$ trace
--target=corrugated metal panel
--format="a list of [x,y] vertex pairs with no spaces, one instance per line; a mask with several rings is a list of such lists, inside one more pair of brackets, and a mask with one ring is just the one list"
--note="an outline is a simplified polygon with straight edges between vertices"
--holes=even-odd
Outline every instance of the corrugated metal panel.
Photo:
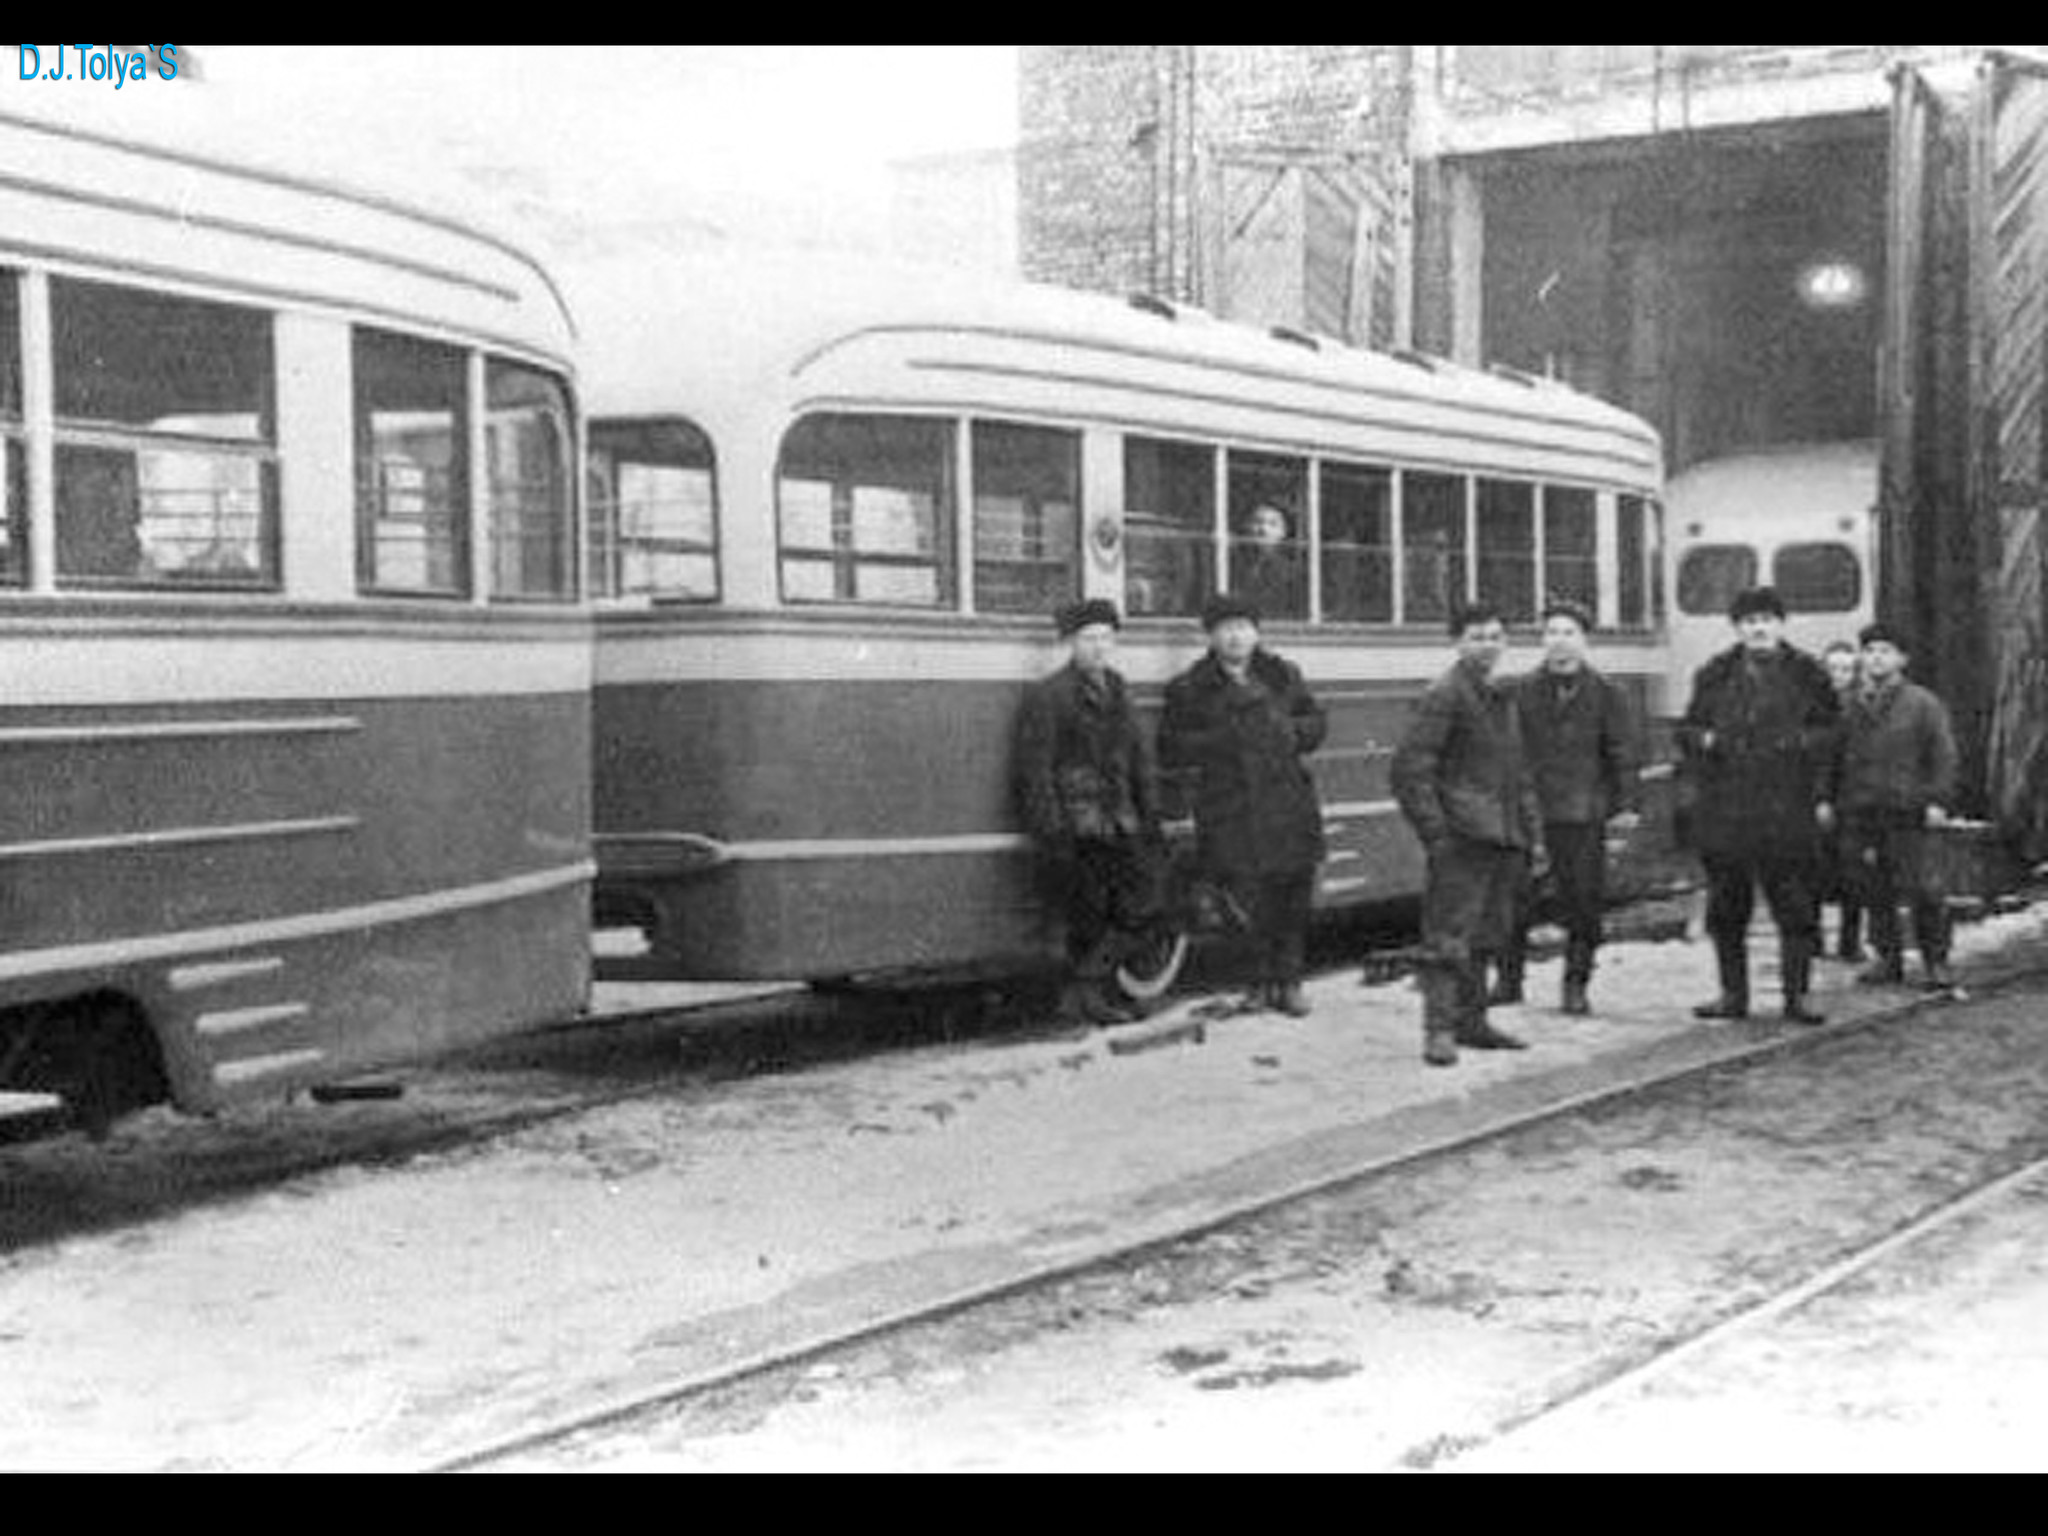
[[1987,452],[1981,509],[1993,538],[1987,597],[1997,635],[1989,758],[1990,796],[1996,817],[2032,858],[2048,855],[2048,595],[2043,579],[2044,444],[2048,429],[2048,79],[2028,68],[1996,60],[1985,79],[1987,217],[1984,413]]

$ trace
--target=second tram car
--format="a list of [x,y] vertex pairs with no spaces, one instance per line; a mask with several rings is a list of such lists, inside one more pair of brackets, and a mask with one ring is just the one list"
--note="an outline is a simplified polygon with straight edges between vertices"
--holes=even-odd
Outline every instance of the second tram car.
[[547,273],[520,251],[460,222],[292,176],[0,113],[0,629],[10,661],[0,705],[0,1102],[29,1108],[54,1095],[89,1127],[160,1097],[201,1112],[575,1013],[587,999],[589,622],[581,598],[571,320]]
[[[1664,709],[1659,439],[1640,419],[1548,381],[1241,326],[1145,297],[1128,301],[951,273],[677,260],[623,274],[586,297],[591,559],[598,600],[594,800],[600,924],[639,928],[646,947],[614,974],[811,979],[1044,958],[1058,940],[1037,899],[1010,791],[1013,723],[1024,686],[1059,664],[1048,614],[1075,596],[1109,597],[1128,615],[1116,662],[1154,712],[1166,680],[1201,652],[1198,610],[1215,589],[1257,590],[1269,643],[1301,663],[1332,718],[1328,744],[1311,759],[1330,835],[1316,897],[1321,909],[1414,894],[1423,861],[1388,792],[1387,764],[1413,694],[1449,662],[1444,620],[1461,599],[1496,601],[1526,647],[1546,594],[1574,596],[1599,614],[1595,662],[1627,682],[1647,714]],[[1127,988],[1163,986],[1181,946]]]

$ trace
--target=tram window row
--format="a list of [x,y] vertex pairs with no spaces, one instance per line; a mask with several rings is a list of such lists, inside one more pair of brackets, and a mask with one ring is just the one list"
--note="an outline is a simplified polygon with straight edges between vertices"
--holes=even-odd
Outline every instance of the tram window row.
[[[1266,452],[1201,442],[1123,435],[1124,606],[1132,616],[1189,617],[1221,586],[1257,597],[1269,619],[1367,625],[1437,624],[1474,596],[1495,603],[1509,622],[1533,623],[1545,601],[1566,597],[1601,612],[1599,498],[1593,488]],[[782,442],[774,486],[780,601],[791,605],[842,604],[958,610],[969,605],[958,579],[962,502],[970,509],[965,536],[972,550],[972,612],[1041,615],[1083,591],[1083,432],[1020,422],[879,413],[818,413],[796,420]],[[593,422],[589,474],[593,591],[599,596],[713,602],[719,597],[716,459],[708,436],[687,420]],[[1654,499],[1622,493],[1615,498],[1613,579],[1618,627],[1647,633],[1662,622],[1661,511]],[[959,442],[968,444],[963,495]]]
[[[0,580],[16,587],[283,591],[288,560],[283,501],[292,480],[278,409],[280,368],[317,379],[332,361],[317,345],[281,348],[279,316],[265,309],[120,284],[0,269],[0,439],[4,439],[6,505],[0,533]],[[482,585],[492,601],[573,602],[578,590],[570,475],[575,437],[569,390],[559,378],[526,363],[360,324],[349,327],[358,590],[364,594],[469,598]],[[30,465],[31,394],[47,402],[50,572],[33,570],[31,522],[38,514]],[[473,568],[471,462],[479,453],[486,570]],[[300,452],[313,464],[327,445],[325,423],[302,418]],[[471,398],[483,403],[473,438]]]

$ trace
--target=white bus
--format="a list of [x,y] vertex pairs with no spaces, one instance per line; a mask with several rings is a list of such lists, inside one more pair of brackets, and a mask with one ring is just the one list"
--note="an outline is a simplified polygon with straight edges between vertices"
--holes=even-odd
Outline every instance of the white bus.
[[1872,441],[1790,446],[1701,462],[1672,477],[1666,495],[1674,611],[1670,634],[1678,710],[1693,674],[1709,657],[1735,643],[1727,609],[1736,592],[1761,584],[1775,587],[1788,609],[1787,639],[1817,655],[1833,640],[1855,641],[1858,631],[1874,617],[1877,542],[1878,448]]

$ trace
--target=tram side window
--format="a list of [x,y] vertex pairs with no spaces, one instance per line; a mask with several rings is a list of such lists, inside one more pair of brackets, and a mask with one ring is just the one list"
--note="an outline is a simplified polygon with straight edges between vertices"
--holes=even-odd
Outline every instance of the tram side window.
[[1074,432],[994,422],[976,422],[972,428],[973,515],[975,563],[974,602],[979,612],[1043,614],[1080,594],[1080,436]]
[[952,530],[954,523],[954,427],[952,422],[909,416],[825,414],[796,422],[784,439],[778,473],[782,595],[791,603],[855,603],[944,608],[954,602]]
[[1126,607],[1131,614],[1193,616],[1215,590],[1215,450],[1196,444],[1130,437],[1124,441],[1124,479]]
[[358,326],[353,339],[359,586],[374,592],[460,596],[468,592],[468,538],[467,359],[462,349]]
[[1830,541],[1787,544],[1777,549],[1772,558],[1772,580],[1789,613],[1852,613],[1862,599],[1861,574],[1855,552],[1846,544]]
[[1410,623],[1444,622],[1466,597],[1466,483],[1462,477],[1410,470],[1402,476],[1402,542],[1404,562],[1404,619]]
[[1677,601],[1680,612],[1692,616],[1724,617],[1737,594],[1757,584],[1757,552],[1748,545],[1704,544],[1687,550],[1677,571]]
[[1384,468],[1326,461],[1321,468],[1320,495],[1322,612],[1327,621],[1385,623],[1393,619],[1392,471]]
[[1478,589],[1480,598],[1497,606],[1504,622],[1532,622],[1536,616],[1535,565],[1534,487],[1528,483],[1481,479],[1477,483],[1478,507]]
[[594,594],[606,597],[646,596],[656,600],[685,601],[715,600],[719,594],[715,468],[709,437],[687,420],[593,421],[589,430],[589,513]]
[[1648,546],[1646,523],[1647,506],[1642,498],[1624,495],[1617,498],[1617,620],[1623,630],[1642,630],[1649,621],[1648,597],[1646,589]]
[[27,495],[25,442],[23,436],[19,289],[17,274],[0,267],[0,499],[0,573],[0,585],[20,585],[25,578],[25,526]]
[[50,291],[56,436],[54,486],[57,577],[65,584],[108,586],[180,585],[274,587],[277,583],[278,482],[275,441],[272,317],[263,311],[104,284],[52,277]]
[[1228,510],[1231,539],[1229,587],[1254,602],[1265,619],[1305,619],[1308,613],[1305,511],[1308,467],[1301,459],[1231,449],[1227,459]]
[[559,379],[533,368],[494,358],[486,362],[486,433],[493,596],[503,598],[564,600],[575,591],[571,469],[573,441],[568,391]]
[[1562,599],[1580,603],[1591,613],[1599,612],[1599,587],[1596,539],[1596,500],[1590,489],[1544,486],[1542,493],[1543,521],[1543,573],[1542,594],[1545,602]]

